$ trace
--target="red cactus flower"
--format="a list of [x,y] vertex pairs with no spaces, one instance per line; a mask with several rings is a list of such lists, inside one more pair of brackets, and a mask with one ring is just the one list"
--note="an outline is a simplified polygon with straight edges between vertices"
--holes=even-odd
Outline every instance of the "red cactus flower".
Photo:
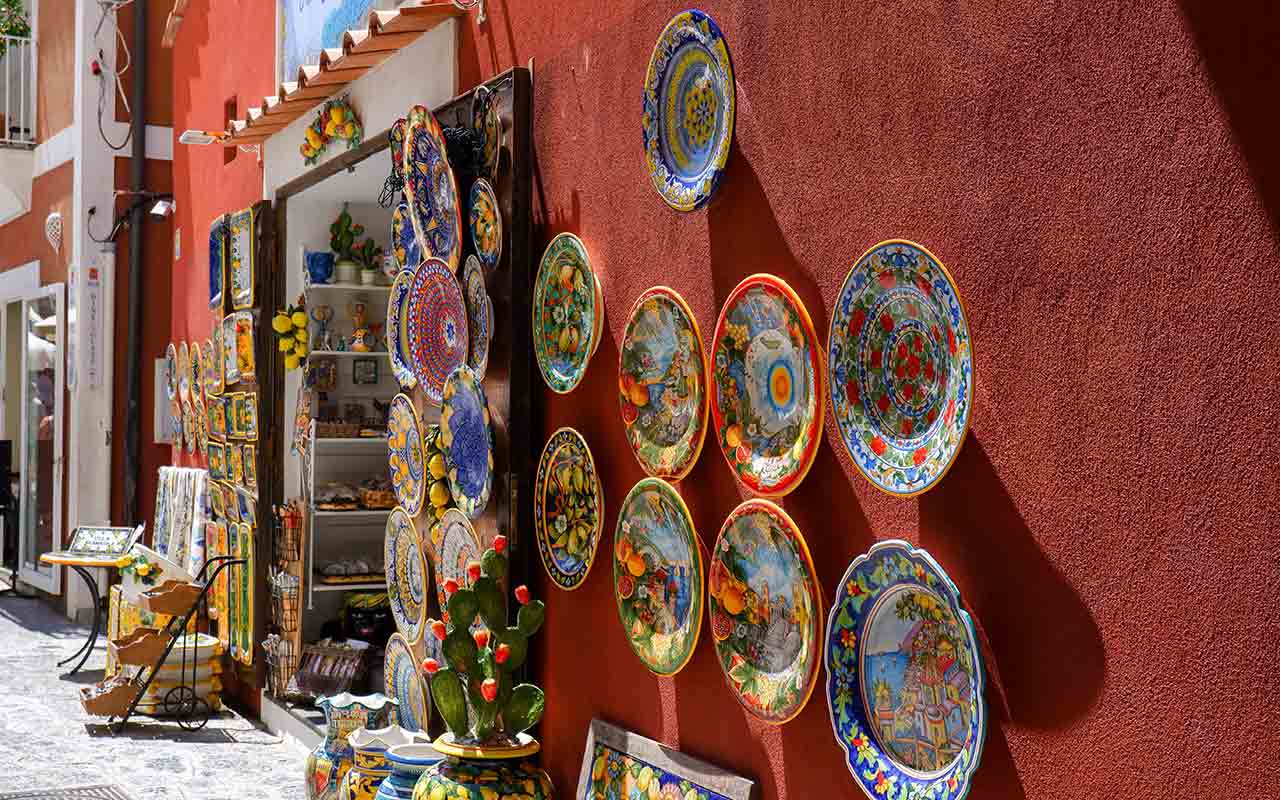
[[494,702],[497,696],[498,688],[496,680],[490,678],[483,681],[480,688],[481,694],[487,702]]
[[447,635],[447,631],[445,623],[439,620],[431,621],[430,628],[434,636],[439,640],[443,641]]
[[446,594],[452,594],[458,591],[459,587],[457,582],[454,578],[449,578],[444,582],[444,587]]
[[507,537],[504,535],[497,535],[493,542],[493,547],[496,552],[501,553],[505,552],[507,545]]
[[481,564],[477,561],[472,561],[468,563],[466,568],[469,579],[473,582],[477,581],[481,576]]
[[427,658],[421,663],[422,670],[430,675],[434,675],[440,668],[439,662],[433,658]]
[[525,585],[520,585],[514,589],[514,594],[518,602],[522,605],[529,603],[531,598],[529,588]]
[[509,660],[510,654],[510,649],[509,645],[505,643],[501,643],[497,647],[494,654],[495,662],[499,664],[505,663]]
[[473,632],[473,638],[477,646],[482,649],[487,647],[490,637],[489,629],[481,628]]

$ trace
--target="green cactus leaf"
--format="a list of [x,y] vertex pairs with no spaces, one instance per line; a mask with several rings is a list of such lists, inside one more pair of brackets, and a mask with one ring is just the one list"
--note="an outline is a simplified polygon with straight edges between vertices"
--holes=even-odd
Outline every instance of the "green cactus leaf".
[[538,600],[533,600],[520,608],[517,617],[517,628],[527,637],[533,636],[540,628],[545,618],[545,606],[543,602]]
[[479,612],[478,599],[474,590],[470,588],[465,588],[454,592],[448,601],[448,610],[451,621],[458,627],[468,627]]
[[506,576],[507,570],[507,557],[491,548],[484,552],[481,561],[482,567],[484,574],[496,580],[500,580]]
[[466,626],[452,628],[442,643],[443,654],[451,669],[466,673],[469,677],[479,675],[478,649]]
[[492,630],[498,630],[506,627],[506,611],[505,602],[502,592],[497,583],[492,577],[484,575],[472,585],[479,603],[479,613],[485,624]]
[[494,702],[490,702],[485,699],[481,690],[481,679],[475,679],[469,683],[469,691],[473,709],[475,713],[474,726],[474,735],[477,740],[483,742],[491,738],[494,732],[498,713],[502,710],[496,698]]
[[545,698],[542,690],[531,684],[522,684],[514,687],[502,711],[504,724],[508,733],[513,734],[523,732],[534,726],[541,719],[545,706]]
[[456,736],[465,734],[468,729],[468,715],[464,687],[457,674],[450,669],[441,669],[430,680],[430,690],[436,706],[450,731]]
[[509,648],[507,661],[497,665],[500,670],[510,673],[520,668],[526,660],[528,648],[528,638],[518,627],[510,627],[493,631],[493,636],[495,640],[495,654],[498,645],[506,644]]

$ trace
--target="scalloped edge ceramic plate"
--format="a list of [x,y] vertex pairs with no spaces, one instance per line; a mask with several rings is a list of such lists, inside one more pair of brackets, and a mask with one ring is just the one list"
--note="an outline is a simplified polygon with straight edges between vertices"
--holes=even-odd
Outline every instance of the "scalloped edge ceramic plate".
[[[465,298],[454,275],[445,262],[436,258],[429,258],[421,263],[414,272],[408,301],[408,316],[404,324],[404,340],[408,349],[410,366],[428,400],[435,406],[442,402],[444,383],[458,366],[465,365],[469,347],[469,337]],[[420,319],[426,311],[420,296],[430,291],[434,284],[442,294],[439,303],[431,309],[432,319]],[[422,357],[436,351],[435,370]],[[452,323],[454,342],[447,342],[447,328]],[[427,337],[426,331],[431,331],[433,336]]]
[[[421,541],[410,513],[400,505],[389,513],[384,530],[384,569],[388,600],[397,628],[410,647],[424,636],[427,618],[429,573],[426,560],[421,551]],[[414,580],[415,559],[418,572],[416,577],[421,598],[416,600],[412,595],[406,600],[402,589],[407,587],[411,593]],[[416,603],[416,611],[411,607]]]

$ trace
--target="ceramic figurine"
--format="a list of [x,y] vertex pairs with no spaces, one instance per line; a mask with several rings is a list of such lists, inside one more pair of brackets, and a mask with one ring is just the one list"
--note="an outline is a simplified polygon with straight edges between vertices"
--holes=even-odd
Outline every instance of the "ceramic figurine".
[[327,726],[326,738],[308,756],[306,767],[308,800],[337,800],[339,785],[353,763],[354,750],[348,738],[357,728],[381,728],[387,726],[391,713],[397,701],[379,693],[361,696],[344,693],[320,699],[317,703],[325,713]]
[[373,800],[384,780],[392,774],[392,765],[387,754],[388,748],[425,742],[425,736],[408,732],[396,725],[378,729],[360,729],[350,735],[349,742],[353,749],[353,764],[339,786],[339,800]]
[[329,324],[333,318],[333,308],[328,305],[318,305],[311,311],[311,318],[317,322],[317,330],[311,346],[312,351],[330,351],[334,349],[331,335],[329,329]]
[[367,323],[367,307],[365,302],[356,302],[348,305],[348,312],[353,321],[353,333],[349,341],[351,352],[372,352],[376,346],[376,340]]

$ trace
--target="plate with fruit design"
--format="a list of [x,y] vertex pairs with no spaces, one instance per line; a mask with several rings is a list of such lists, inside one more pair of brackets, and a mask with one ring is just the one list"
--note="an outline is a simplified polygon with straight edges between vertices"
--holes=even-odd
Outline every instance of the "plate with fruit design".
[[552,434],[542,452],[535,479],[534,496],[534,519],[537,544],[543,565],[552,582],[562,589],[573,590],[582,585],[591,569],[599,543],[603,518],[603,495],[590,449],[580,432],[565,426]]
[[426,470],[420,420],[410,397],[402,393],[393,396],[388,413],[388,460],[391,480],[398,504],[412,517],[421,512],[426,488]]
[[560,394],[569,393],[581,382],[590,359],[599,343],[604,313],[603,296],[584,243],[571,233],[561,233],[552,240],[543,255],[535,281],[533,303],[533,335],[536,361],[549,388]]

